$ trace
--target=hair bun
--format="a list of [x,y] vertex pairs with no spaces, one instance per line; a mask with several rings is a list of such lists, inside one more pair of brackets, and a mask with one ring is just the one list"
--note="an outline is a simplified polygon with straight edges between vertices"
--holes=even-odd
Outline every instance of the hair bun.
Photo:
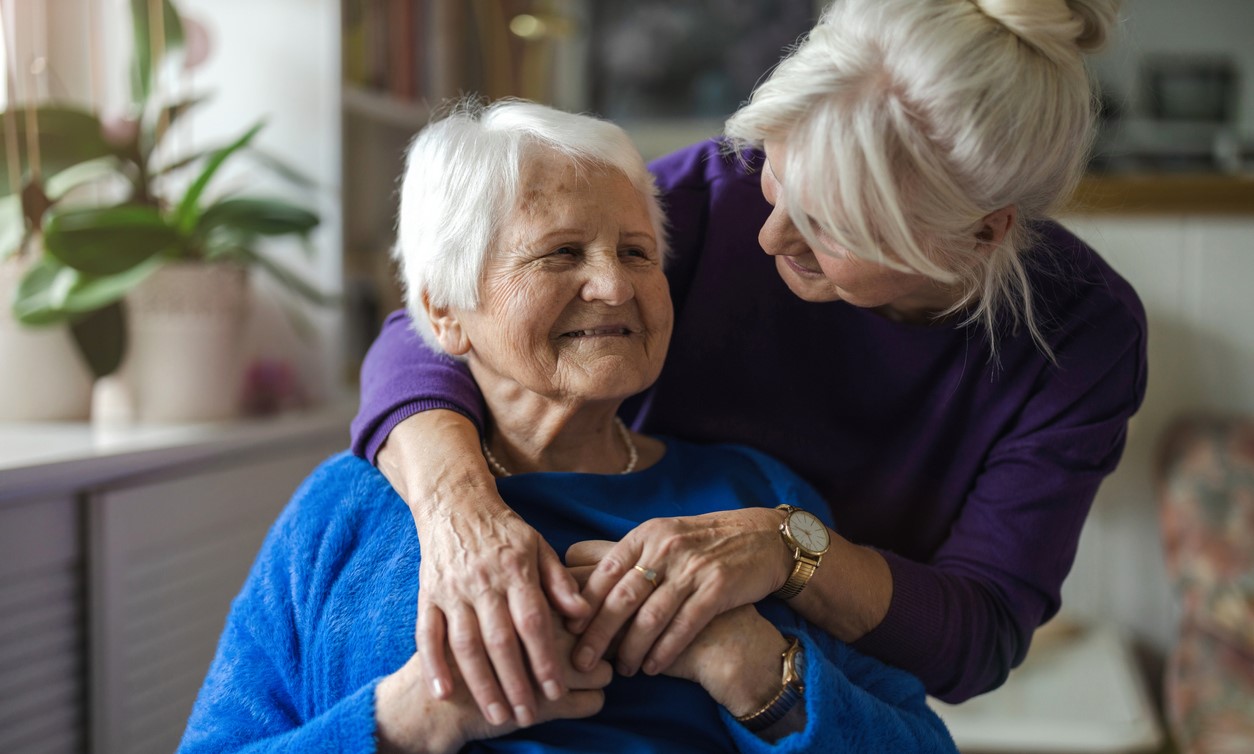
[[1078,53],[1094,52],[1104,46],[1117,19],[1119,0],[971,0],[983,13],[998,22],[1025,42],[1049,57],[1060,62],[1073,58]]

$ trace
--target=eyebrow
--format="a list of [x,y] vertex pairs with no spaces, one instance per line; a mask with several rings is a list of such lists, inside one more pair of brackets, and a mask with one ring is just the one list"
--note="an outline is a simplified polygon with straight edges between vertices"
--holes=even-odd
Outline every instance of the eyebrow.
[[630,232],[620,234],[620,240],[627,240],[640,239],[651,242],[655,242],[655,237],[651,232],[639,231],[628,231]]
[[[525,240],[525,245],[544,245],[553,239],[568,238],[575,236],[582,238],[585,232],[582,228],[561,228],[547,232],[540,236]],[[632,230],[620,234],[619,241],[639,239],[655,242],[656,240],[652,232],[636,230]]]

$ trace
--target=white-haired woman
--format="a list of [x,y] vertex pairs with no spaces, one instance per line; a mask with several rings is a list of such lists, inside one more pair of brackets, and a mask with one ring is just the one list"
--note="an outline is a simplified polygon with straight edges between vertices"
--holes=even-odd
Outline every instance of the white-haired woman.
[[[622,412],[632,427],[689,439],[743,442],[781,458],[821,491],[839,523],[825,552],[804,547],[778,530],[794,513],[764,507],[711,518],[652,521],[618,542],[579,593],[552,553],[492,491],[491,468],[474,454],[483,422],[472,375],[449,367],[408,336],[404,315],[393,316],[363,366],[362,408],[354,424],[354,451],[378,464],[412,508],[429,562],[455,566],[458,578],[425,570],[419,638],[436,683],[449,680],[445,643],[480,698],[525,706],[523,653],[543,680],[558,662],[540,643],[550,602],[582,633],[575,664],[585,668],[623,631],[616,659],[620,672],[663,672],[715,614],[777,592],[806,618],[860,649],[919,676],[931,694],[955,702],[997,687],[1024,657],[1035,628],[1055,614],[1090,503],[1123,451],[1127,421],[1142,401],[1147,373],[1144,311],[1132,289],[1086,245],[1047,218],[1067,200],[1083,169],[1093,124],[1093,99],[1082,56],[1102,43],[1116,17],[1116,0],[835,0],[806,39],[776,68],[725,126],[729,141],[696,145],[652,164],[669,222],[674,261],[668,272],[677,314],[674,342],[660,381]],[[469,620],[450,627],[448,615],[466,610],[482,617],[508,593],[511,612],[479,623],[516,640],[488,662]],[[663,574],[662,587],[647,596],[629,591],[638,562]],[[506,466],[526,468],[530,459],[507,451]]]
[[[652,384],[661,369],[674,322],[663,265],[665,240],[652,178],[624,132],[611,124],[522,102],[504,102],[483,110],[464,107],[423,130],[411,146],[402,192],[401,262],[411,311],[427,344],[464,362],[482,389],[489,425],[480,454],[499,471],[498,491],[550,544],[595,558],[640,523],[655,516],[692,515],[779,500],[809,507],[831,520],[819,494],[776,462],[744,447],[696,445],[631,433],[615,415],[622,401]],[[231,615],[184,739],[182,751],[512,752],[875,751],[957,752],[915,678],[851,651],[774,599],[715,617],[663,676],[612,679],[608,663],[577,672],[567,658],[559,665],[560,693],[528,710],[513,714],[489,706],[485,717],[464,683],[439,699],[414,645],[415,593],[422,594],[418,563],[427,559],[413,538],[410,516],[382,474],[346,452],[323,465],[302,488],[270,534]],[[543,640],[568,656],[576,637],[558,623]],[[655,588],[660,575],[641,566],[630,588],[644,593]],[[450,628],[477,617],[465,612],[450,614]]]

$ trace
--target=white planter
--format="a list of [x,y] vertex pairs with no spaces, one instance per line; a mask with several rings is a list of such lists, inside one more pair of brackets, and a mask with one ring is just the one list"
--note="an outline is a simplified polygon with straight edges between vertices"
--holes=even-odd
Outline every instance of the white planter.
[[[228,419],[239,414],[243,369],[243,332],[248,302],[247,270],[236,265],[191,263],[166,264],[127,296],[128,351],[118,377],[127,392],[133,418],[142,422],[201,422]],[[116,414],[116,410],[101,406],[97,410]]]
[[67,328],[62,326],[26,328],[12,317],[11,308],[16,288],[29,263],[11,259],[0,261],[0,422],[37,421],[75,421],[88,419],[91,402],[92,377],[84,359],[80,356]]

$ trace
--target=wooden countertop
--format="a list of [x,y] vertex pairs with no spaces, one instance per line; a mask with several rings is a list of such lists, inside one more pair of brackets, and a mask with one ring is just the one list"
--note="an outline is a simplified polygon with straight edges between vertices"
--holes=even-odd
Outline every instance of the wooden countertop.
[[1187,214],[1226,215],[1254,215],[1254,175],[1192,174],[1089,174],[1082,181],[1065,215]]

